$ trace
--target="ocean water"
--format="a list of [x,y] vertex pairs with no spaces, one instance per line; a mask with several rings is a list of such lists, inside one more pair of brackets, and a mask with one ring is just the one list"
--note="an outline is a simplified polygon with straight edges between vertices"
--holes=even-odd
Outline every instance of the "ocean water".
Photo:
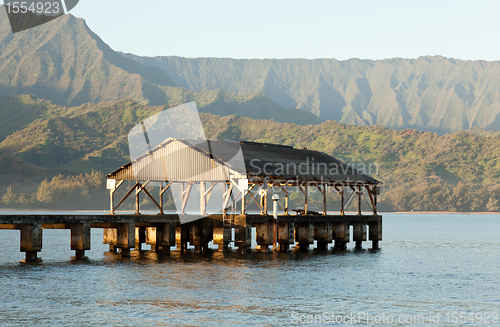
[[132,251],[131,258],[125,259],[107,252],[107,245],[102,245],[102,230],[92,230],[92,250],[86,252],[88,259],[84,261],[71,260],[69,230],[43,230],[42,262],[32,264],[20,263],[24,256],[19,250],[19,231],[0,231],[0,326],[58,325],[147,326],[241,326],[329,325],[336,321],[338,325],[383,326],[491,326],[500,323],[500,216],[476,214],[383,214],[383,240],[378,251],[370,251],[371,242],[363,242],[364,250],[354,251],[352,241],[347,251],[330,250],[326,252],[253,253],[245,255],[214,253],[200,255],[192,253],[181,255],[175,252],[168,256],[146,251]]

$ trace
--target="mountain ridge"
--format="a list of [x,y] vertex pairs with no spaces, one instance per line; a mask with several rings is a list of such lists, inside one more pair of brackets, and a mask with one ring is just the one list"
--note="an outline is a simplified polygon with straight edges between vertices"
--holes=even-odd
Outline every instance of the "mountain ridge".
[[174,56],[140,57],[132,54],[121,53],[125,57],[139,61],[145,65],[153,66],[163,69],[177,85],[197,91],[215,88],[241,94],[258,91],[267,94],[273,101],[286,108],[296,108],[313,113],[324,121],[331,120],[366,126],[376,124],[398,129],[411,128],[443,134],[471,128],[477,126],[489,130],[500,130],[500,62],[460,60],[438,56],[424,56],[414,59],[395,58],[379,60],[352,59],[341,61],[333,59],[258,59],[204,58],[186,58]]
[[83,19],[77,18],[69,14],[50,22],[23,32],[11,33],[5,11],[0,9],[0,95],[11,95],[32,94],[38,98],[51,100],[54,104],[69,107],[74,107],[89,103],[111,103],[123,99],[134,99],[144,104],[153,105],[167,105],[172,106],[191,101],[197,101],[200,110],[222,114],[237,114],[257,118],[266,118],[303,124],[322,122],[312,114],[294,109],[288,110],[281,107],[259,92],[242,95],[234,94],[221,90],[210,90],[203,92],[190,91],[176,86],[165,71],[155,67],[145,66],[134,60],[128,59],[114,51],[88,27]]
[[331,120],[364,126],[376,124],[395,129],[413,128],[442,134],[479,127],[489,131],[500,131],[500,62],[480,61],[466,61],[438,56],[426,56],[413,59],[394,58],[379,60],[363,60],[355,58],[343,61],[332,59],[242,59],[219,58],[145,57],[117,53],[87,27],[84,20],[68,15],[30,30],[14,34],[9,31],[7,15],[0,9],[0,95],[31,94],[52,101],[56,104],[72,107],[86,103],[113,102],[121,99],[132,98],[149,105],[172,105],[181,103],[187,98],[199,102],[201,111],[225,115],[235,114],[255,118],[274,119],[278,121],[308,124]]
[[[53,21],[26,31],[16,33],[6,32],[0,33],[0,94],[21,94],[32,93],[41,98],[50,99],[55,103],[72,106],[88,102],[113,101],[119,98],[127,96],[141,98],[143,85],[150,84],[149,78],[162,85],[175,85],[164,71],[151,67],[142,70],[139,63],[129,60],[123,60],[123,56],[116,55],[104,42],[87,27],[84,21],[71,15],[66,15]],[[0,10],[0,20],[5,24],[8,20],[4,11]],[[128,80],[124,83],[118,78],[126,76]]]

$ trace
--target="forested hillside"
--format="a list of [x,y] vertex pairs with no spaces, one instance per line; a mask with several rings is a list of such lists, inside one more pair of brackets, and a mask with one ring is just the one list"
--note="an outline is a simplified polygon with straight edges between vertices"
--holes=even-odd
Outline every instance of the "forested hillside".
[[[380,209],[388,211],[429,210],[444,211],[498,211],[500,204],[500,135],[476,129],[472,133],[459,132],[442,136],[432,133],[413,130],[392,130],[378,125],[366,127],[343,124],[331,121],[316,125],[298,125],[233,116],[223,117],[202,112],[201,116],[207,138],[214,138],[278,143],[319,150],[353,164],[355,168],[362,169],[383,182]],[[127,135],[131,128],[144,119],[169,107],[167,106],[148,106],[128,99],[113,103],[94,105],[90,104],[67,108],[25,95],[21,96],[0,98],[0,115],[8,118],[0,122],[0,194],[6,192],[3,198],[3,206],[45,206],[58,198],[39,195],[44,190],[52,190],[50,194],[69,194],[76,191],[60,191],[76,178],[89,195],[86,207],[95,205],[97,200],[92,200],[91,192],[97,192],[107,199],[104,185],[95,181],[103,180],[103,175],[129,161]]]

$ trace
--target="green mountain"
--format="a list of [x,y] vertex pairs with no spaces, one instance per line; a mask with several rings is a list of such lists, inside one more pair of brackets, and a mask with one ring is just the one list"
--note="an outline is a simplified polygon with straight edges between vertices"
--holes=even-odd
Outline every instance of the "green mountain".
[[282,108],[263,94],[258,92],[243,95],[235,94],[220,90],[210,90],[203,92],[196,92],[178,87],[162,69],[143,65],[134,60],[128,59],[115,52],[90,30],[83,20],[68,15],[32,29],[14,34],[10,32],[8,19],[4,9],[0,7],[0,95],[9,95],[32,94],[39,98],[50,100],[55,104],[71,107],[91,103],[114,102],[123,99],[134,99],[144,104],[154,105],[167,105],[171,106],[196,100],[199,110],[224,115],[231,114],[303,124],[322,122],[316,115],[295,109],[289,110]]
[[233,114],[259,119],[269,119],[300,124],[314,124],[329,120],[364,126],[376,124],[397,129],[411,128],[443,134],[478,127],[488,131],[500,131],[500,62],[465,61],[436,57],[422,57],[417,59],[357,60],[338,61],[333,59],[239,60],[220,58],[140,57],[116,53],[87,27],[84,21],[68,15],[27,31],[13,34],[9,30],[8,20],[4,10],[0,10],[0,95],[33,94],[37,97],[50,100],[55,104],[72,107],[88,103],[115,102],[122,99],[133,99],[143,104],[171,106],[191,100],[196,101],[201,111],[225,116]]
[[[434,133],[411,130],[395,130],[376,125],[367,127],[344,124],[332,121],[306,126],[234,116],[224,116],[202,113],[201,117],[207,137],[211,139],[227,139],[277,143],[323,151],[349,163],[384,182],[380,206],[381,210],[500,211],[500,136],[496,133],[488,133],[475,128],[474,133],[458,132],[441,136]],[[106,173],[128,162],[127,134],[140,121],[168,108],[168,106],[147,106],[131,99],[107,104],[87,104],[77,107],[67,108],[25,95],[12,97],[0,97],[0,103],[10,104],[3,107],[2,117],[14,117],[2,125],[3,135],[0,140],[0,191],[4,193],[9,185],[13,187],[6,193],[4,203],[18,203],[19,192],[24,192],[22,199],[46,199],[41,189],[63,185],[94,185],[99,193],[106,199],[104,186],[97,182],[102,175],[91,174],[93,170]],[[77,180],[73,176],[88,173]],[[32,117],[22,113],[33,112]],[[65,193],[59,189],[56,193]]]
[[411,128],[443,134],[478,127],[488,131],[500,131],[500,62],[464,61],[438,57],[422,57],[417,59],[357,60],[338,61],[333,59],[240,60],[220,58],[141,57],[117,53],[87,27],[84,21],[68,15],[32,29],[14,34],[10,32],[8,19],[4,10],[0,10],[0,95],[33,94],[37,97],[50,100],[55,104],[72,107],[90,103],[114,102],[124,99],[133,99],[143,104],[172,106],[189,100],[197,101],[201,111],[224,115],[234,115],[302,124],[314,124],[329,120],[364,126],[376,124],[397,129]]
[[440,56],[414,59],[403,59],[397,58],[377,61],[353,59],[342,61],[331,59],[308,60],[304,59],[263,60],[255,59],[200,58],[162,57],[141,57],[124,53],[125,57],[133,59],[145,65],[164,69],[178,86],[197,91],[203,91],[219,88],[233,93],[246,94],[258,91],[266,94],[275,102],[284,108],[297,108],[314,114],[324,120],[335,120],[343,123],[369,126],[375,124],[397,129],[414,128],[419,130],[436,132],[441,134],[464,130],[477,126],[487,130],[500,131],[500,62],[466,61],[444,58]]
[[78,105],[88,102],[115,101],[125,97],[132,97],[146,100],[145,90],[156,88],[155,84],[163,86],[171,86],[175,85],[164,71],[151,67],[147,67],[117,54],[89,29],[83,20],[67,15],[51,22],[26,31],[14,34],[10,32],[8,19],[4,9],[0,7],[0,44],[0,93],[7,94],[32,93],[39,97],[49,99],[56,103],[66,105]]

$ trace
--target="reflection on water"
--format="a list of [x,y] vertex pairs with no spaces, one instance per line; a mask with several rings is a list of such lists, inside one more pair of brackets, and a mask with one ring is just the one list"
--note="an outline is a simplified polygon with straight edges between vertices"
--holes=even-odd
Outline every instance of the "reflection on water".
[[80,325],[93,324],[135,326],[140,325],[215,325],[286,325],[291,323],[291,313],[306,314],[368,312],[372,314],[413,315],[452,311],[485,312],[499,311],[500,277],[498,273],[500,266],[500,218],[495,215],[384,215],[384,236],[380,251],[345,251],[272,253],[226,254],[216,252],[199,255],[192,252],[182,255],[175,251],[169,256],[148,252],[132,251],[130,259],[123,259],[106,251],[108,246],[102,244],[102,230],[93,230],[91,251],[87,252],[88,260],[82,262],[70,260],[69,231],[59,230],[44,230],[42,262],[34,264],[20,264],[24,254],[19,252],[19,231],[0,231],[0,285],[4,295],[0,301],[0,318],[2,323],[18,325],[45,324]]

